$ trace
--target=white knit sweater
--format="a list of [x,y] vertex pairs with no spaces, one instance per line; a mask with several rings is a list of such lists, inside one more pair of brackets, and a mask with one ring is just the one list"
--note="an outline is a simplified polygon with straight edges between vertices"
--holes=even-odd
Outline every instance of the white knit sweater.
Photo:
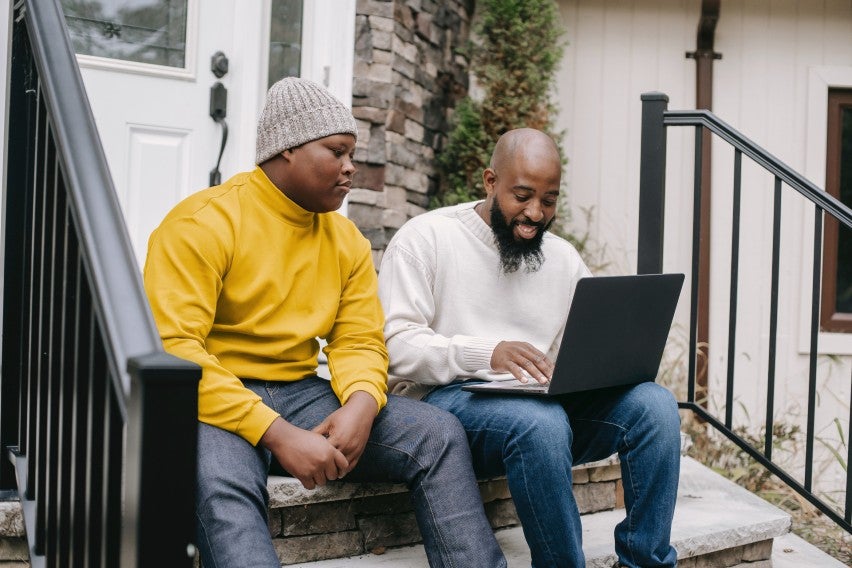
[[575,248],[565,240],[547,232],[543,240],[544,261],[538,272],[528,273],[522,268],[511,274],[502,274],[498,250],[491,229],[474,210],[474,202],[432,211],[411,219],[396,234],[385,251],[379,273],[379,292],[386,318],[385,333],[390,359],[390,385],[392,392],[420,397],[433,385],[446,384],[458,378],[479,378],[490,380],[507,377],[491,370],[490,361],[493,350],[500,341],[526,341],[555,358],[577,281],[590,273]]

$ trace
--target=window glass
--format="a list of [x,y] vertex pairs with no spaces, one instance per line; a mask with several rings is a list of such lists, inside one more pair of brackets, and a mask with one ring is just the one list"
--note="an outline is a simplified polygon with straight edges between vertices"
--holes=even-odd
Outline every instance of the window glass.
[[270,86],[283,77],[292,76],[296,77],[300,76],[302,29],[302,16],[303,0],[272,0],[271,9],[270,43],[269,52],[268,85]]
[[[840,225],[838,237],[837,272],[836,295],[836,311],[843,313],[852,313],[852,230]],[[841,108],[841,133],[839,198],[846,205],[852,208],[852,106],[846,106]]]
[[185,64],[187,13],[187,0],[61,0],[72,43],[76,53],[135,62],[183,68]]

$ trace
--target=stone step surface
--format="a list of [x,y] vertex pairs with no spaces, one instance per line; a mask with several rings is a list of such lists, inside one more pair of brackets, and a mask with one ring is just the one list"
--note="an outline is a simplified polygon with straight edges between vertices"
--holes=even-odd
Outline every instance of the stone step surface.
[[[680,568],[701,568],[741,566],[751,568],[835,567],[844,565],[790,534],[790,517],[784,512],[691,459],[685,456],[682,460],[681,478],[671,540],[677,549]],[[624,516],[623,508],[583,515],[584,550],[589,568],[609,568],[615,561],[613,538],[613,528]],[[428,565],[421,545],[388,550],[383,554],[367,554],[346,558],[294,564],[289,568],[355,568],[368,567],[419,568]],[[511,568],[530,567],[530,557],[520,527],[497,530],[497,535]],[[782,544],[773,546],[773,540],[783,537]]]
[[[700,565],[709,568],[717,568],[722,566],[734,568],[843,568],[847,566],[794,534],[788,533],[774,539],[771,554],[768,559],[735,561],[737,564],[727,564],[723,558],[708,556],[691,561],[693,566]],[[356,557],[292,565],[287,568],[424,568],[428,565],[422,546],[410,546],[392,550],[382,555],[369,554]],[[496,531],[497,539],[507,557],[509,568],[528,568],[530,563],[525,541],[519,527]],[[679,567],[686,566],[686,562],[680,562]],[[740,554],[741,559],[747,554]]]

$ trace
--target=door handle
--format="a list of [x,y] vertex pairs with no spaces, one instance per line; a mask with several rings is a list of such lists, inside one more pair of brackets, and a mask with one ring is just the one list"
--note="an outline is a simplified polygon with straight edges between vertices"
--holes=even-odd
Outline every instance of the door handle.
[[220,78],[227,74],[229,67],[229,61],[226,55],[221,51],[216,51],[211,58],[211,72],[218,78]]
[[222,127],[222,137],[220,147],[216,164],[209,174],[209,185],[213,186],[221,183],[221,174],[219,170],[222,157],[227,142],[228,132],[228,126],[225,119],[227,115],[227,89],[221,82],[217,81],[211,88],[210,97],[210,108],[209,113],[211,118]]

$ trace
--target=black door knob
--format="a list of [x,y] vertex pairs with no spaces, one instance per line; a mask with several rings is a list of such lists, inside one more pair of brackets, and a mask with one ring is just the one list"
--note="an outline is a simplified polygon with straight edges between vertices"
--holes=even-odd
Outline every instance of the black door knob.
[[222,51],[216,51],[211,58],[211,72],[218,78],[223,77],[228,71],[229,62],[227,57]]

